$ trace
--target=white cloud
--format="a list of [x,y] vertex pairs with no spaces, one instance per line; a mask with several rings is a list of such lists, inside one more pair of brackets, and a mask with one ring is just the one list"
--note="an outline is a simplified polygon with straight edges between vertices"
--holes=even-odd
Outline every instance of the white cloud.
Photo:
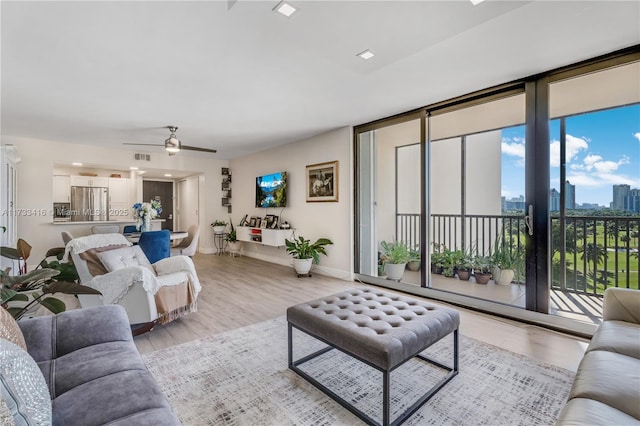
[[602,157],[598,155],[594,155],[590,153],[585,157],[583,161],[585,165],[589,166],[593,166],[593,164],[598,162],[602,161],[603,158]]
[[637,132],[632,135],[640,142],[640,132]]
[[502,153],[507,155],[514,156],[522,158],[525,158],[525,148],[524,144],[518,143],[509,143],[503,141],[501,145]]
[[[566,164],[570,163],[581,151],[588,149],[588,139],[583,137],[577,137],[567,134],[566,137]],[[556,140],[553,140],[550,145],[550,163],[551,167],[560,167],[560,141]]]

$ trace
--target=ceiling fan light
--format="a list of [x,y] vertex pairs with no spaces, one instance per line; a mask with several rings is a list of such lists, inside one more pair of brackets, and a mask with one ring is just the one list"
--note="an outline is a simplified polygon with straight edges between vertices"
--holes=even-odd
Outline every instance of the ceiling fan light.
[[171,134],[169,138],[165,140],[165,150],[170,153],[176,153],[180,151],[180,141],[176,138],[174,134]]

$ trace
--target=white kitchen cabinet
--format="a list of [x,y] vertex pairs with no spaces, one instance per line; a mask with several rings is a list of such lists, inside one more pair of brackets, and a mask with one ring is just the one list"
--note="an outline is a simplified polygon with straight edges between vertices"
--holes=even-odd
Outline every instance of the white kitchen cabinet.
[[70,186],[98,187],[109,187],[109,177],[79,176],[74,175],[70,177]]
[[112,204],[118,203],[119,204],[128,204],[128,193],[129,179],[123,178],[108,178],[108,184],[110,200]]
[[60,175],[53,175],[53,202],[60,203],[70,203],[70,189],[71,183],[70,176]]

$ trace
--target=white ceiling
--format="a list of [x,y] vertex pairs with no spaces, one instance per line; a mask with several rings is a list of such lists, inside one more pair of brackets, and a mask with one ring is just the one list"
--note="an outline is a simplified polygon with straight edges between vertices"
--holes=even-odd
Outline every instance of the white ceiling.
[[[271,11],[278,1],[239,1],[220,1],[1,2],[1,134],[3,142],[10,136],[136,149],[122,146],[122,142],[161,143],[169,135],[164,126],[179,125],[178,136],[184,144],[219,149],[211,158],[229,159],[318,134],[341,126],[356,125],[640,43],[640,1],[486,1],[474,7],[469,1],[290,1],[299,9],[290,19]],[[367,62],[354,55],[369,48],[377,55]],[[203,155],[186,151],[178,155]]]

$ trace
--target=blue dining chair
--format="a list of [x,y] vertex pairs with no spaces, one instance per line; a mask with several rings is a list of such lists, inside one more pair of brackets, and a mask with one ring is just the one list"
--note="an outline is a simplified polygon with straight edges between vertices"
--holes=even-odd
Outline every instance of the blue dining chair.
[[137,226],[135,225],[125,225],[123,228],[123,234],[133,233],[137,232]]
[[165,229],[166,230],[142,232],[139,239],[139,245],[149,261],[152,264],[162,259],[170,257],[170,231]]

